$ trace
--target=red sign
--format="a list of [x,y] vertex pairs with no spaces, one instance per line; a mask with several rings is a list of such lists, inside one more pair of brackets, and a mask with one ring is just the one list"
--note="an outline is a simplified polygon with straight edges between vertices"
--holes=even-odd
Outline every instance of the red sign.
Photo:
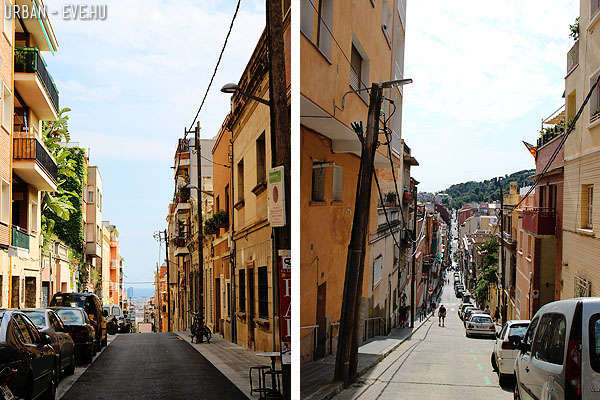
[[282,358],[285,364],[286,359],[291,361],[291,356],[290,352],[291,348],[291,259],[289,250],[280,250],[278,258],[279,278],[279,299],[280,321],[280,335]]

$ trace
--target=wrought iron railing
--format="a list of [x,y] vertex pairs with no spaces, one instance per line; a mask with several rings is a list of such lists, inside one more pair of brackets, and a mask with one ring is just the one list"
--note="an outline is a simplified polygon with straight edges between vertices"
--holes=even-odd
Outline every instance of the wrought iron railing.
[[12,233],[11,242],[12,246],[21,248],[25,249],[29,249],[30,240],[30,236],[26,233],[23,232],[16,227],[14,225],[12,228]]
[[13,160],[35,160],[48,174],[55,183],[57,182],[58,168],[56,163],[50,154],[37,138],[33,137],[15,137],[13,140]]
[[569,51],[567,55],[567,74],[568,74],[578,65],[579,61],[579,43],[577,40]]
[[38,49],[30,47],[15,47],[14,66],[15,73],[36,73],[42,82],[51,101],[57,113],[60,111],[59,104],[59,93],[49,72],[47,71],[45,63],[40,54]]

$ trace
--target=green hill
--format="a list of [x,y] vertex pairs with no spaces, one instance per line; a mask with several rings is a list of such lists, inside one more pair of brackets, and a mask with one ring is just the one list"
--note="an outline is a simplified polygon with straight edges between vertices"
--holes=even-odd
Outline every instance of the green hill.
[[[510,182],[517,182],[519,188],[531,185],[535,182],[530,178],[536,171],[532,169],[519,171],[502,177],[497,177],[487,180],[479,182],[471,181],[452,185],[443,192],[451,196],[452,200],[452,204],[445,204],[455,208],[460,208],[464,203],[473,202],[491,202],[500,200],[500,187],[503,187],[504,193],[508,193]],[[447,199],[444,203],[448,203]]]

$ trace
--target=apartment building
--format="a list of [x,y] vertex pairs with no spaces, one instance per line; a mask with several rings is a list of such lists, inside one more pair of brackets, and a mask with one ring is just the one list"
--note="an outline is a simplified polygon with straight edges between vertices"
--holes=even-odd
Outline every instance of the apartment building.
[[109,251],[108,260],[109,267],[106,279],[103,275],[103,282],[107,282],[106,289],[103,285],[103,293],[107,293],[107,297],[102,299],[104,304],[109,304],[120,305],[122,301],[121,292],[122,294],[122,261],[120,253],[119,233],[116,226],[111,224],[107,221],[102,222],[108,232],[109,240],[108,239]]
[[44,193],[56,190],[57,182],[57,167],[56,162],[44,144],[42,134],[42,122],[56,120],[60,109],[58,92],[43,60],[42,52],[54,52],[58,50],[58,44],[50,21],[45,16],[38,19],[3,19],[0,50],[4,61],[0,70],[2,81],[2,117],[1,124],[4,129],[0,157],[0,245],[9,251],[1,250],[0,271],[2,278],[2,305],[12,307],[32,307],[41,305],[41,273],[42,259],[40,254],[41,222],[41,204]]
[[101,279],[102,273],[103,241],[102,202],[103,198],[102,185],[102,178],[98,166],[88,165],[87,172],[87,186],[85,198],[86,209],[85,214],[85,258],[87,266],[88,284],[84,289],[95,293],[100,297],[102,294],[102,283]]
[[[562,240],[561,298],[569,298],[583,296],[600,296],[600,273],[597,267],[597,261],[600,256],[600,169],[600,88],[596,87],[573,131],[564,144],[564,182]],[[567,55],[567,74],[565,80],[565,92],[566,121],[572,120],[600,73],[600,33],[598,29],[600,17],[600,9],[597,1],[580,0],[579,37]]]
[[[355,92],[370,86],[372,82],[402,79],[404,66],[405,1],[382,0],[356,3],[349,7],[344,1],[326,0],[316,1],[302,0],[301,5],[301,76],[302,84],[300,96],[301,131],[301,187],[312,189],[301,191],[301,284],[305,297],[301,307],[301,357],[303,362],[321,357],[335,346],[343,290],[347,251],[353,217],[356,182],[360,162],[361,144],[350,124],[356,121],[366,122],[368,107],[367,91]],[[381,170],[396,168],[399,192],[410,191],[410,178],[405,172],[404,164],[413,162],[401,138],[402,106],[402,88],[393,88],[385,91],[385,97],[393,99],[394,105],[387,101],[383,103],[382,112],[390,118],[392,156],[388,157],[385,145],[379,148],[375,158],[375,169],[383,177]],[[393,269],[393,250],[387,240],[379,240],[367,247],[362,302],[363,320],[370,315],[378,315],[376,304],[382,304],[381,299],[389,290],[372,282],[378,281],[380,271]],[[379,212],[376,208],[379,196],[375,187],[370,212],[370,233],[377,238]],[[379,266],[384,257],[387,265]],[[395,275],[391,280],[399,281]]]

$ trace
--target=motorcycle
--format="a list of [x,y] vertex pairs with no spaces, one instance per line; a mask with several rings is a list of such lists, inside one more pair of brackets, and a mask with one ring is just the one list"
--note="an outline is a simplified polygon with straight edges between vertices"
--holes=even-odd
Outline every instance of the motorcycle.
[[109,321],[107,323],[107,333],[111,335],[115,335],[118,331],[119,329],[118,322],[115,316]]
[[196,343],[203,343],[205,337],[208,344],[212,336],[210,329],[205,325],[204,326],[200,314],[201,313],[189,311],[193,316],[193,321],[190,328],[191,332],[192,339],[192,343],[194,343],[194,338],[196,338]]
[[14,400],[15,398],[13,394],[7,384],[17,372],[17,371],[6,366],[0,373],[0,400]]

